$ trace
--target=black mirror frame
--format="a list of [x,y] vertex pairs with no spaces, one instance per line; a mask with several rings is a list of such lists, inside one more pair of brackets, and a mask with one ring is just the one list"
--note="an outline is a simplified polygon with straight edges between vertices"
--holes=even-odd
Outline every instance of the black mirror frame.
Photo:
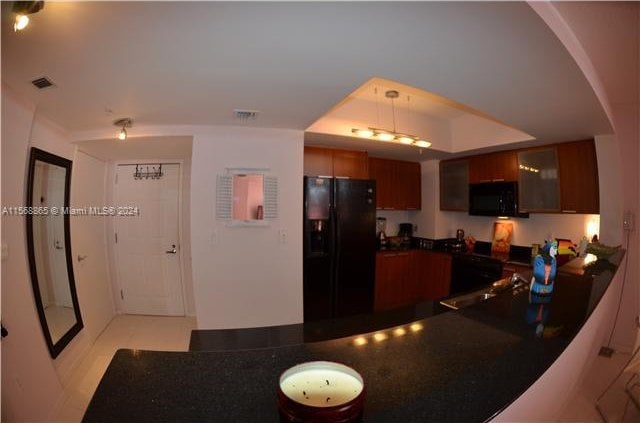
[[[55,359],[61,352],[80,331],[84,327],[81,315],[75,284],[71,249],[69,213],[60,211],[63,215],[65,251],[67,270],[70,291],[76,319],[76,323],[54,344],[49,330],[44,311],[37,275],[34,244],[33,239],[33,217],[31,213],[26,213],[26,230],[30,272],[36,307],[43,332],[51,357]],[[33,147],[30,152],[29,167],[27,182],[26,205],[28,209],[33,207],[33,188],[35,165],[37,160],[66,168],[65,180],[64,207],[68,210],[70,199],[70,188],[72,161]]]

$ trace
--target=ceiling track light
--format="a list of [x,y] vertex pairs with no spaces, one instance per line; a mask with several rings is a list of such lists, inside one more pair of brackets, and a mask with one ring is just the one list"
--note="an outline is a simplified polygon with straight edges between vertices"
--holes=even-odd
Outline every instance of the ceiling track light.
[[121,128],[121,129],[118,134],[117,138],[122,141],[126,140],[128,135],[126,129],[127,128],[131,128],[133,124],[133,122],[131,118],[123,118],[117,120],[113,122],[113,125]]
[[36,13],[40,11],[44,6],[44,1],[15,1],[12,8],[12,11],[15,15],[14,32],[20,31],[26,28],[30,20],[28,15]]
[[356,136],[363,138],[373,139],[385,142],[393,142],[406,145],[412,145],[421,148],[429,148],[432,144],[431,142],[421,139],[418,136],[396,132],[394,99],[399,97],[398,91],[394,90],[387,90],[384,96],[391,99],[393,123],[393,131],[370,127],[364,128],[352,128],[351,132]]

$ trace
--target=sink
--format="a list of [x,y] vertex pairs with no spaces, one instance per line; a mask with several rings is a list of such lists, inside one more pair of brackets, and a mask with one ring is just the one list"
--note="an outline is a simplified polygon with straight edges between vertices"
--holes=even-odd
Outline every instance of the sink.
[[496,293],[488,292],[476,292],[469,294],[458,297],[456,297],[441,301],[440,303],[445,306],[451,308],[455,310],[477,304],[487,300],[496,296]]

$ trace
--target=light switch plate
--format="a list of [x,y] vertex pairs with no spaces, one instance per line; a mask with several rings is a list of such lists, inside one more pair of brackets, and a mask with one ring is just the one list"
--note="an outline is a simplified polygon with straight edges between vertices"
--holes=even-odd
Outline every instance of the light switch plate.
[[282,244],[286,244],[287,242],[287,233],[285,229],[280,229],[278,232],[279,242]]
[[8,259],[9,253],[8,245],[4,243],[1,246],[1,260],[4,261]]

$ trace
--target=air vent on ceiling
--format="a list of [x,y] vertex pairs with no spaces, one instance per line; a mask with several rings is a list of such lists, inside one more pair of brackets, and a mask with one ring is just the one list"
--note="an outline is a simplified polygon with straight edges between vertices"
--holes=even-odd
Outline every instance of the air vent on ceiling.
[[234,109],[234,116],[236,119],[245,120],[256,120],[260,112],[256,110],[238,109]]
[[55,85],[51,80],[46,77],[41,77],[36,79],[31,81],[31,82],[36,88],[41,89],[52,87]]

